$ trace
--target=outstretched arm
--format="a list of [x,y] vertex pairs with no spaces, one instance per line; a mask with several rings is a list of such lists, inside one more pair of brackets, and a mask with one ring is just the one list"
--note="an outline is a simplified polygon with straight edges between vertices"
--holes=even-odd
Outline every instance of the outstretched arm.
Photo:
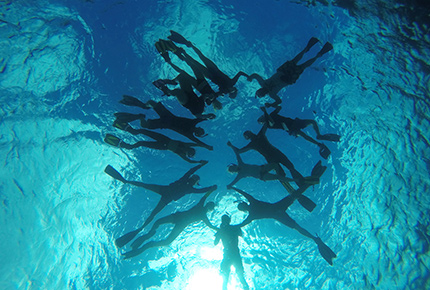
[[259,75],[255,73],[251,74],[248,78],[247,77],[248,81],[251,81],[255,79],[257,80],[261,87],[264,87],[265,85],[265,80]]
[[238,154],[239,153],[243,153],[248,151],[254,149],[251,141],[250,143],[249,143],[245,146],[243,148],[239,148],[235,147]]
[[193,186],[194,191],[192,192],[197,193],[205,193],[209,191],[212,192],[217,189],[217,185],[213,185],[213,186],[202,188],[194,188]]
[[233,84],[233,85],[237,83],[238,79],[242,76],[248,77],[246,78],[249,79],[250,77],[249,75],[241,71],[239,71],[233,78],[232,80]]
[[238,173],[237,174],[235,178],[231,183],[227,185],[227,189],[229,189],[233,188],[233,184],[234,186],[239,180],[243,178],[242,174],[240,172]]
[[251,196],[251,195],[247,193],[242,190],[239,189],[235,187],[233,187],[231,188],[238,192],[250,201],[251,205],[253,203],[251,202],[257,201],[256,199]]
[[184,180],[184,179],[188,180],[190,177],[192,175],[199,169],[204,166],[204,165],[208,163],[208,161],[202,161],[204,162],[200,162],[202,163],[192,168],[187,172],[184,175],[180,180]]
[[281,99],[277,94],[273,93],[269,93],[269,96],[276,102],[270,103],[266,103],[265,106],[268,107],[276,107],[280,104],[282,103]]
[[217,231],[220,229],[212,225],[207,217],[206,216],[203,218],[203,222],[210,228],[216,231]]
[[258,133],[257,136],[260,137],[264,135],[265,135],[265,134],[267,130],[268,126],[269,125],[265,124]]
[[238,152],[239,149],[233,145],[229,140],[227,144],[227,145],[232,148],[236,156],[238,163],[239,167],[240,166],[244,164],[243,160],[241,158],[240,154]]

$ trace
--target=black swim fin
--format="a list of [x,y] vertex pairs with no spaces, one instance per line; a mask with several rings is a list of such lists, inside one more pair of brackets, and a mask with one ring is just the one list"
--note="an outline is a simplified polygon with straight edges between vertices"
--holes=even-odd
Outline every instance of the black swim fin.
[[114,114],[117,120],[114,122],[127,123],[147,117],[143,114],[134,114],[122,112],[118,112]]
[[339,142],[341,136],[336,134],[323,134],[325,135],[321,135],[317,136],[318,141],[319,140],[323,140],[335,142]]
[[130,232],[126,234],[115,240],[115,242],[116,246],[120,248],[124,246],[132,240],[143,228],[142,227]]
[[338,256],[324,243],[322,241],[319,237],[316,237],[315,240],[318,246],[318,249],[322,257],[331,265],[333,265],[333,261],[332,260]]
[[123,176],[116,170],[111,166],[109,165],[105,168],[104,172],[113,178],[120,181],[124,183],[127,183],[127,179],[126,181]]
[[281,183],[284,187],[289,193],[289,194],[293,195],[304,208],[310,212],[312,212],[316,205],[312,200],[307,197],[303,195],[302,196],[303,190],[298,189],[297,192],[288,182],[284,181],[280,181]]
[[147,105],[136,98],[131,96],[125,95],[123,95],[123,99],[119,101],[121,103],[128,106],[134,106],[139,107],[143,109],[147,109],[151,108],[147,106]]
[[319,146],[320,148],[319,152],[320,156],[324,158],[324,159],[328,159],[328,158],[331,153],[331,152],[328,148],[328,147],[321,143]]
[[306,51],[309,51],[315,44],[319,42],[319,41],[316,37],[312,37],[308,42],[306,47]]
[[117,147],[120,147],[120,143],[123,142],[119,138],[115,136],[110,134],[106,134],[106,138],[105,136],[104,141],[105,142],[110,145]]
[[333,47],[331,43],[327,42],[326,42],[323,47],[318,53],[319,56],[321,56],[326,53],[333,49]]
[[312,170],[311,175],[312,177],[316,177],[320,178],[323,174],[327,168],[327,166],[322,166],[322,162],[320,161],[319,160]]
[[193,44],[184,37],[180,34],[172,30],[170,30],[171,35],[167,38],[177,43],[187,45],[185,46],[189,47]]

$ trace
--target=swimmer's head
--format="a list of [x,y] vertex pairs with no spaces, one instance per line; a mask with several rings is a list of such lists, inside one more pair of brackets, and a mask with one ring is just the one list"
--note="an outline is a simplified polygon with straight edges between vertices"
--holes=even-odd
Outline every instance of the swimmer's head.
[[255,134],[248,130],[244,132],[243,135],[246,140],[248,140],[255,136]]
[[259,88],[261,89],[257,90],[255,96],[260,98],[266,96],[264,95],[268,94],[269,90],[266,88]]
[[194,130],[194,132],[193,132],[196,137],[200,137],[204,136],[205,132],[205,130],[204,129],[200,127],[196,127]]
[[264,124],[266,123],[266,119],[265,116],[262,116],[257,119],[258,123],[263,125]]
[[215,209],[215,203],[213,202],[208,202],[205,206],[205,207],[207,211],[211,211]]
[[248,204],[244,202],[240,202],[237,207],[239,207],[237,208],[241,211],[245,211],[243,212],[248,211],[249,211],[249,206]]
[[189,180],[189,183],[193,185],[197,185],[199,183],[200,179],[201,178],[197,175],[192,175]]
[[188,148],[186,152],[187,157],[190,158],[194,157],[196,153],[196,150],[193,148]]
[[221,219],[222,220],[222,224],[225,224],[223,225],[228,224],[226,225],[230,224],[231,220],[230,216],[226,214],[224,214]]
[[239,170],[239,166],[235,164],[230,164],[228,167],[228,172],[233,173],[237,173]]

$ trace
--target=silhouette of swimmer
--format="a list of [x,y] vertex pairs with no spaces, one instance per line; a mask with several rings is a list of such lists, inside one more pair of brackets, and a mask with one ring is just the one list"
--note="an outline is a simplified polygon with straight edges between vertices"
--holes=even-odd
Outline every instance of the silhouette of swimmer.
[[[236,156],[238,164],[232,164],[228,166],[228,171],[231,173],[237,173],[235,179],[226,187],[228,188],[232,186],[242,179],[242,178],[251,177],[265,181],[278,180],[288,182],[293,181],[293,179],[288,178],[283,175],[279,173],[280,165],[277,163],[273,163],[261,165],[257,165],[249,164],[244,163],[238,152],[238,148],[232,145],[230,141],[226,144],[232,148]],[[273,170],[278,170],[275,174],[269,172]]]
[[239,279],[244,289],[250,289],[244,277],[244,269],[240,252],[238,245],[239,236],[242,236],[241,225],[230,225],[231,220],[228,215],[222,215],[222,222],[219,228],[214,228],[218,231],[215,235],[214,245],[217,245],[221,239],[222,240],[223,246],[223,259],[221,263],[221,274],[223,278],[223,290],[226,290],[231,269],[231,266],[234,266]]
[[234,87],[238,80],[240,76],[250,77],[245,73],[240,71],[232,78],[229,77],[218,68],[214,62],[209,59],[195,46],[181,35],[175,31],[171,30],[171,35],[167,37],[176,43],[183,44],[193,49],[202,61],[204,65],[195,60],[182,49],[175,50],[175,53],[178,57],[186,62],[190,66],[197,77],[203,76],[210,80],[218,86],[220,93],[225,94],[229,94],[230,98],[235,98],[237,94],[237,89]]
[[[168,63],[170,64],[172,68],[180,74],[190,76],[183,81],[190,82],[186,85],[194,87],[201,95],[200,98],[203,98],[204,102],[208,105],[213,105],[215,110],[222,109],[222,105],[217,99],[217,97],[223,94],[220,92],[215,92],[210,85],[206,79],[202,71],[196,68],[196,66],[191,67],[195,76],[195,79],[183,70],[174,64],[169,59]],[[160,89],[165,93],[169,94],[169,90],[167,87],[168,84],[173,84],[177,83],[175,79],[171,80],[165,79],[161,79],[152,83]],[[174,50],[178,56],[182,58],[182,55],[178,52],[184,50],[178,48]]]
[[[165,246],[173,242],[186,227],[191,224],[202,221],[209,227],[213,228],[208,219],[206,213],[215,209],[215,203],[209,201],[205,206],[204,204],[207,198],[213,191],[208,191],[205,195],[196,205],[187,211],[177,212],[159,219],[154,223],[150,231],[146,234],[139,237],[131,244],[133,250],[123,254],[124,258],[126,259],[134,257],[142,253],[149,248]],[[165,224],[172,224],[173,228],[165,239],[157,241],[151,241],[140,247],[143,243],[151,238],[155,234],[158,227]]]
[[[213,147],[203,142],[196,137],[202,137],[206,136],[203,128],[196,126],[201,122],[214,118],[215,114],[210,114],[204,117],[198,117],[194,119],[179,117],[170,112],[161,102],[157,102],[150,100],[143,104],[146,108],[151,108],[158,114],[159,118],[157,119],[144,119],[147,117],[143,114],[115,113],[116,119],[114,122],[114,127],[124,130],[129,126],[129,122],[140,119],[142,128],[151,129],[170,129],[182,135],[195,142],[199,146],[212,150],[213,150]],[[135,104],[139,107],[140,101],[133,97],[125,96],[121,103],[131,106]],[[129,133],[136,133],[136,129]]]
[[168,150],[176,154],[184,160],[190,163],[201,163],[204,161],[197,161],[190,159],[195,156],[196,151],[193,147],[199,146],[196,143],[184,142],[172,139],[162,134],[144,129],[135,129],[128,125],[122,129],[134,135],[141,134],[145,135],[155,140],[156,141],[139,141],[134,144],[129,144],[115,136],[110,134],[106,134],[104,141],[108,144],[119,148],[134,149],[140,147],[145,147],[153,149],[164,150]]
[[309,119],[301,119],[297,118],[293,119],[279,115],[281,109],[280,105],[273,111],[269,115],[264,107],[260,108],[263,110],[264,115],[259,118],[258,121],[261,124],[267,124],[268,127],[272,129],[281,129],[287,131],[291,135],[296,137],[299,136],[303,137],[306,140],[320,147],[319,154],[325,159],[327,159],[331,152],[324,144],[315,140],[303,132],[302,130],[307,127],[311,125],[316,133],[317,134],[316,138],[319,140],[324,140],[336,142],[340,142],[340,136],[336,134],[327,134],[321,135],[316,121]]
[[315,242],[322,257],[331,265],[333,264],[332,258],[336,258],[336,254],[324,243],[321,240],[318,236],[314,236],[299,225],[285,212],[294,201],[296,197],[292,195],[290,195],[275,203],[269,203],[257,200],[247,193],[237,188],[233,187],[233,189],[243,195],[250,203],[240,202],[238,205],[238,209],[245,212],[248,212],[248,217],[240,224],[237,226],[242,227],[255,220],[262,219],[273,219],[297,231],[301,234],[311,239]]
[[276,102],[272,103],[266,103],[266,106],[271,106],[275,107],[282,102],[278,94],[280,90],[287,86],[295,83],[306,68],[312,65],[315,61],[326,53],[333,49],[333,46],[328,42],[326,42],[322,49],[318,52],[316,56],[299,65],[298,63],[304,55],[307,52],[319,41],[316,37],[312,37],[303,51],[302,51],[293,59],[286,62],[277,69],[276,73],[266,80],[256,73],[250,75],[248,79],[250,81],[256,79],[261,87],[256,93],[256,97],[261,97],[268,95]]
[[137,229],[126,234],[116,240],[115,242],[118,247],[122,247],[132,240],[136,235],[144,229],[162,209],[172,201],[176,201],[188,194],[197,193],[204,193],[215,190],[218,187],[215,185],[203,188],[195,188],[194,186],[199,183],[200,178],[198,175],[194,175],[195,172],[208,162],[196,166],[192,168],[182,177],[178,180],[167,185],[162,185],[150,184],[134,181],[127,180],[117,171],[113,167],[109,165],[105,168],[105,172],[113,178],[127,184],[130,184],[150,190],[160,195],[161,197],[158,203],[143,225]]
[[182,106],[186,108],[195,116],[199,117],[204,116],[205,102],[203,98],[198,96],[194,91],[192,84],[194,80],[190,75],[184,72],[179,74],[173,81],[179,83],[180,88],[170,89],[167,87],[166,82],[168,80],[160,80],[153,82],[156,87],[163,91],[164,95],[176,97],[179,102]]
[[[305,180],[301,174],[296,170],[291,162],[280,150],[276,148],[270,143],[265,135],[268,127],[264,125],[257,135],[249,131],[245,131],[243,135],[244,135],[245,139],[250,140],[250,143],[244,147],[236,150],[238,153],[242,153],[246,152],[250,150],[255,150],[261,154],[266,160],[269,164],[276,163],[283,164],[290,172],[294,180],[299,187],[303,184]],[[281,175],[285,175],[285,174],[281,167],[276,171]]]

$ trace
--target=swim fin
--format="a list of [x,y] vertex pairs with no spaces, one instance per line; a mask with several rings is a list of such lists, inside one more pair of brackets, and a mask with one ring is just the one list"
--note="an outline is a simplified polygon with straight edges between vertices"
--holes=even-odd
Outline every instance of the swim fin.
[[134,106],[139,107],[143,109],[147,109],[151,108],[147,106],[147,105],[136,98],[131,96],[125,95],[123,95],[123,99],[119,101],[121,103],[128,106]]
[[113,178],[120,181],[124,183],[127,183],[127,180],[116,170],[111,166],[109,165],[105,168],[104,172]]
[[331,43],[327,42],[326,42],[323,47],[318,53],[318,56],[321,56],[326,53],[333,49],[333,47]]
[[289,193],[290,194],[296,198],[297,198],[298,202],[307,210],[311,213],[316,206],[316,205],[312,200],[301,194],[305,191],[300,189],[296,190],[287,182],[283,181],[280,181],[281,183],[284,187]]
[[311,175],[312,177],[316,177],[320,178],[323,174],[327,168],[327,166],[322,166],[322,162],[320,161],[319,160],[312,170]]
[[331,152],[328,148],[328,147],[321,143],[319,145],[320,148],[319,152],[320,156],[324,158],[325,159],[327,159],[331,153]]
[[127,131],[127,128],[131,126],[126,122],[122,122],[117,120],[114,121],[113,126],[117,128],[122,130]]
[[141,119],[147,117],[143,114],[134,114],[122,112],[116,112],[118,113],[114,113],[117,122],[126,122],[126,123]]
[[322,257],[331,265],[333,265],[333,263],[332,259],[336,258],[337,256],[326,244],[322,242],[322,240],[318,237],[316,237],[315,240],[318,246],[318,249]]
[[157,50],[166,62],[169,63],[171,62],[167,49],[168,51],[168,46],[165,40],[159,39],[159,41],[155,43],[155,46]]
[[120,147],[120,143],[123,142],[119,138],[115,136],[110,134],[106,134],[106,138],[105,136],[104,141],[105,142],[110,145],[117,147]]
[[315,44],[319,42],[319,40],[317,38],[313,37],[308,41],[306,48],[306,51],[309,51]]
[[188,47],[192,46],[192,43],[189,41],[184,37],[180,34],[172,30],[170,30],[171,35],[167,37],[169,38],[168,39],[177,43],[186,45]]
[[321,135],[317,136],[318,141],[319,140],[323,140],[335,142],[339,142],[340,140],[340,135],[334,134],[323,134],[325,135]]
[[220,110],[224,107],[223,106],[221,102],[219,102],[216,98],[215,100],[213,100],[212,104],[214,109],[216,110],[214,111]]
[[124,235],[117,239],[115,241],[116,246],[120,248],[124,246],[132,240],[143,228],[141,227]]

